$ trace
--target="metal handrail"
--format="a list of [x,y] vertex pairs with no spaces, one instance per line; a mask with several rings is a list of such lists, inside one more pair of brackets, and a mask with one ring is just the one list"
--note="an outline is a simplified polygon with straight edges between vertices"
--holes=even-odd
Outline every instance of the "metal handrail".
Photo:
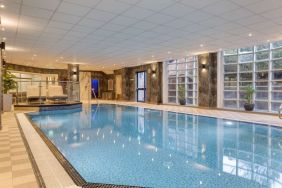
[[279,115],[279,118],[282,119],[282,103],[281,106],[280,106],[278,111]]
[[99,102],[97,97],[95,93],[95,89],[93,88],[92,87],[92,91],[95,98],[97,102],[98,107],[99,106]]

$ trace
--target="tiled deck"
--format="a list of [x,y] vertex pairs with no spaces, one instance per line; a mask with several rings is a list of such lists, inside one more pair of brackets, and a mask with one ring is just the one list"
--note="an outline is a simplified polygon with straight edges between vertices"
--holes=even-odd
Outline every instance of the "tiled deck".
[[3,119],[2,123],[3,127],[0,133],[0,187],[7,188],[36,188],[38,187],[34,173],[25,147],[15,118],[13,113],[4,113],[2,117]]
[[[38,186],[32,167],[15,118],[14,113],[4,113],[3,117],[3,128],[0,132],[0,187],[11,188],[34,188]],[[212,110],[197,108],[192,108],[168,105],[155,105],[142,103],[128,102],[104,101],[100,100],[99,103],[106,103],[144,107],[154,109],[196,114],[238,120],[268,124],[274,125],[282,127],[282,120],[279,119],[277,115],[269,115],[240,112],[216,110]],[[42,170],[43,163],[41,164],[36,164],[39,166],[39,170],[43,172],[43,177],[47,188],[54,187],[54,179],[51,178],[50,173],[54,173],[54,169],[49,167]],[[56,178],[56,182],[61,185],[58,187],[76,187],[70,181],[68,176],[64,183],[60,182],[59,178]],[[36,133],[31,126],[24,131],[34,132],[30,135],[25,137],[40,137]],[[33,150],[31,150],[37,154],[39,158],[45,155],[44,153],[39,153]],[[66,173],[61,171],[60,174],[66,176]],[[48,151],[50,152],[49,150],[44,149],[46,153]],[[41,158],[41,162],[46,161]],[[55,165],[60,165],[57,161]],[[91,102],[95,104],[96,100]],[[45,177],[44,173],[48,173]],[[53,158],[53,155],[48,157]]]

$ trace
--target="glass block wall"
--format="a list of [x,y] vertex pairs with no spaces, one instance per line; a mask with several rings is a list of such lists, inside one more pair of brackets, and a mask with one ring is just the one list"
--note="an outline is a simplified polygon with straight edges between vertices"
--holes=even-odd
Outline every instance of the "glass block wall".
[[186,105],[191,105],[196,106],[198,103],[197,98],[198,100],[198,63],[197,56],[191,56],[193,57],[189,57],[177,60],[172,60],[168,61],[165,63],[167,72],[167,80],[168,103],[177,104],[179,103],[178,98],[179,87],[184,87],[185,91]]
[[223,60],[224,66],[223,70],[224,78],[224,85],[223,89],[224,95],[223,104],[225,108],[243,109],[245,98],[245,90],[246,86],[251,85],[255,88],[256,92],[254,96],[255,106],[255,111],[261,111],[276,112],[282,102],[282,41],[274,42],[236,49],[223,51]]

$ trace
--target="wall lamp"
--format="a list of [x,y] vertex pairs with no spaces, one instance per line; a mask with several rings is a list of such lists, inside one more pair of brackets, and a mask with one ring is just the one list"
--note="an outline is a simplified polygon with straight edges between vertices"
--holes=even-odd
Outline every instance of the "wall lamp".
[[201,64],[201,68],[203,69],[207,69],[207,65],[205,64]]
[[6,62],[5,59],[2,59],[2,66],[5,67],[6,66]]
[[153,78],[157,77],[156,76],[157,70],[157,65],[156,64],[152,64],[151,67],[151,73]]
[[5,50],[5,42],[1,42],[0,45],[1,50]]

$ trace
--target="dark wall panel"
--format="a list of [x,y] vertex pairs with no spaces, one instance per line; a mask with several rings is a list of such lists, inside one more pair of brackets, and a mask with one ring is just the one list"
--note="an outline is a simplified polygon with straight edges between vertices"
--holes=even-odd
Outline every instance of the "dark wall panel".
[[208,107],[215,108],[217,105],[217,53],[208,53],[206,54],[202,54],[198,56],[199,74],[199,86],[198,103],[199,107]]

